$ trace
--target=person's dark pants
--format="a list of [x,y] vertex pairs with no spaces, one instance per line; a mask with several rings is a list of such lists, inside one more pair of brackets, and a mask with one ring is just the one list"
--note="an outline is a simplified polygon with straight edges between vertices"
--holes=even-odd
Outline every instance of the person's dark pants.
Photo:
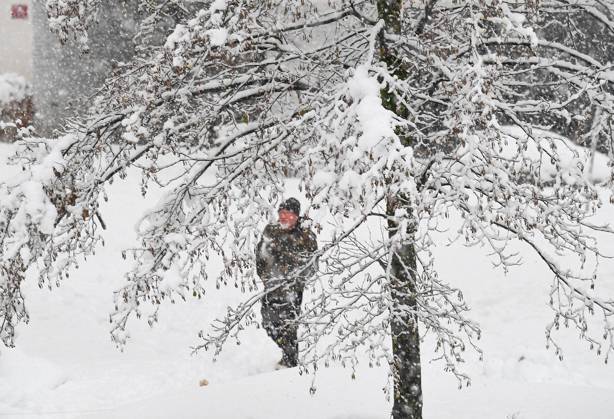
[[303,294],[303,289],[302,285],[289,285],[268,292],[261,300],[261,311],[263,322],[263,326],[267,333],[283,352],[281,364],[291,367],[297,366],[298,362],[298,340],[297,335],[298,329],[298,325],[296,321],[300,313]]

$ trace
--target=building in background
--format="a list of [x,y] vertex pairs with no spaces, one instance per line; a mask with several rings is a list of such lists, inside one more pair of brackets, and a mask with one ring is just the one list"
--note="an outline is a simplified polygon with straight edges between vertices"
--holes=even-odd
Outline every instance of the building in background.
[[[88,32],[90,53],[83,55],[75,42],[68,41],[65,45],[60,45],[58,38],[49,28],[45,0],[0,0],[0,74],[15,73],[24,78],[28,85],[31,95],[28,112],[34,111],[34,125],[39,135],[53,136],[55,130],[61,130],[67,118],[87,109],[87,100],[102,84],[111,71],[113,61],[128,62],[134,55],[134,38],[139,19],[138,0],[100,0],[98,19]],[[160,25],[159,33],[163,34],[175,25],[170,21]]]
[[32,54],[33,32],[30,0],[0,0],[0,141],[12,141],[16,138],[19,127],[27,126],[32,123],[33,115],[33,106],[30,85],[32,78]]
[[17,74],[23,77],[28,81],[32,81],[32,58],[33,40],[32,13],[30,0],[0,0],[0,74],[13,73]]

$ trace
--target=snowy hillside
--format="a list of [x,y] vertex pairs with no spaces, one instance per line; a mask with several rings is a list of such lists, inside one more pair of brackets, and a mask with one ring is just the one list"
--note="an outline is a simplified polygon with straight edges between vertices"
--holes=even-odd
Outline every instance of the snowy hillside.
[[[109,202],[102,210],[108,229],[105,236],[106,245],[56,290],[39,289],[35,281],[29,281],[25,290],[31,324],[19,328],[15,350],[0,350],[0,417],[49,418],[252,418],[387,419],[391,407],[382,390],[387,384],[387,367],[371,369],[361,364],[353,381],[350,370],[336,366],[322,370],[317,377],[315,395],[309,394],[313,376],[299,376],[295,370],[273,371],[281,353],[261,329],[245,330],[240,346],[228,347],[215,364],[208,353],[191,354],[190,347],[197,342],[197,332],[223,313],[227,306],[245,298],[232,287],[216,290],[213,283],[206,298],[164,306],[159,323],[151,330],[145,321],[131,324],[131,339],[124,352],[117,351],[109,337],[109,314],[114,290],[120,286],[130,262],[121,259],[121,250],[133,244],[135,221],[155,196],[142,199],[138,193],[138,177],[113,184]],[[424,417],[430,419],[574,419],[578,418],[609,419],[614,417],[614,366],[592,353],[574,332],[563,330],[558,337],[565,351],[562,362],[545,346],[544,327],[552,317],[546,301],[551,277],[537,258],[519,247],[525,263],[508,274],[493,270],[484,250],[457,245],[436,248],[440,272],[445,279],[462,288],[472,307],[472,317],[482,324],[484,361],[470,355],[465,369],[472,377],[471,387],[458,391],[456,380],[443,372],[441,363],[429,362],[433,344],[428,338],[423,345]],[[598,286],[604,295],[614,295],[614,263],[608,260],[600,266]],[[12,146],[0,145],[0,180],[6,180],[19,169],[4,164]],[[603,219],[614,218],[614,206],[605,206],[599,216]],[[614,236],[604,240],[603,249],[614,253]],[[209,386],[198,387],[200,379],[208,379]],[[213,263],[211,271],[221,268]]]

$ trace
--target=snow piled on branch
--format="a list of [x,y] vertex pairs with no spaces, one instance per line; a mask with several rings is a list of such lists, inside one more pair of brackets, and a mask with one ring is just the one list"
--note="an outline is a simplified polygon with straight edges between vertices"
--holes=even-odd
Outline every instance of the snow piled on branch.
[[225,22],[224,16],[227,10],[228,5],[226,0],[214,0],[208,9],[203,9],[199,10],[195,17],[187,22],[187,24],[176,24],[174,31],[168,36],[164,48],[173,55],[173,66],[177,68],[183,67],[186,61],[184,55],[188,54],[194,45],[204,41],[211,48],[220,48],[225,46],[228,41],[240,41],[242,37],[232,34],[233,32],[228,26],[229,23],[232,28],[233,21],[229,22]]
[[56,34],[61,43],[65,43],[68,39],[72,38],[76,40],[82,52],[89,52],[89,39],[87,31],[90,25],[96,21],[100,4],[100,0],[46,0],[46,7],[48,18],[49,29]]
[[[345,84],[340,86],[338,97],[339,103],[349,104],[342,111],[331,113],[329,117],[325,118],[328,128],[324,128],[321,135],[331,156],[336,156],[323,164],[315,173],[311,182],[313,189],[313,205],[329,207],[332,213],[342,213],[355,203],[355,197],[360,196],[360,202],[373,202],[382,197],[379,185],[384,184],[384,178],[395,164],[410,169],[413,165],[413,148],[404,147],[395,131],[401,123],[395,115],[384,107],[380,95],[384,85],[378,80],[379,69],[367,64],[361,64],[351,72]],[[411,177],[400,183],[398,187],[404,191],[413,190],[415,186]],[[350,211],[355,215],[364,212],[360,204]],[[328,113],[328,108],[323,112]]]
[[0,214],[0,225],[6,225],[15,234],[11,240],[5,240],[1,249],[1,260],[5,262],[13,258],[20,251],[25,263],[29,262],[28,258],[24,258],[24,246],[30,239],[30,232],[32,227],[44,235],[53,235],[55,228],[55,224],[58,213],[55,206],[51,201],[46,191],[56,176],[55,173],[62,173],[65,163],[61,150],[73,141],[71,136],[57,142],[50,152],[44,147],[39,148],[39,161],[28,171],[23,172],[4,183],[0,183],[0,201],[4,206]]
[[[350,97],[357,103],[355,108],[356,116],[362,130],[362,132],[359,137],[359,149],[363,151],[377,151],[382,148],[382,141],[387,138],[395,138],[393,118],[394,114],[390,111],[384,108],[380,96],[380,91],[382,87],[375,78],[369,76],[367,66],[359,66],[347,84]],[[385,148],[381,151],[387,152]]]

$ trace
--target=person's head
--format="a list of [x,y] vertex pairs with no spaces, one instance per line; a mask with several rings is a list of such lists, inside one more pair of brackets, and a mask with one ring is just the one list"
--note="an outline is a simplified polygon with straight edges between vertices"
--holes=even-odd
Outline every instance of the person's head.
[[282,227],[288,229],[292,229],[296,227],[300,213],[300,202],[294,198],[290,198],[281,203],[278,209],[279,223]]

